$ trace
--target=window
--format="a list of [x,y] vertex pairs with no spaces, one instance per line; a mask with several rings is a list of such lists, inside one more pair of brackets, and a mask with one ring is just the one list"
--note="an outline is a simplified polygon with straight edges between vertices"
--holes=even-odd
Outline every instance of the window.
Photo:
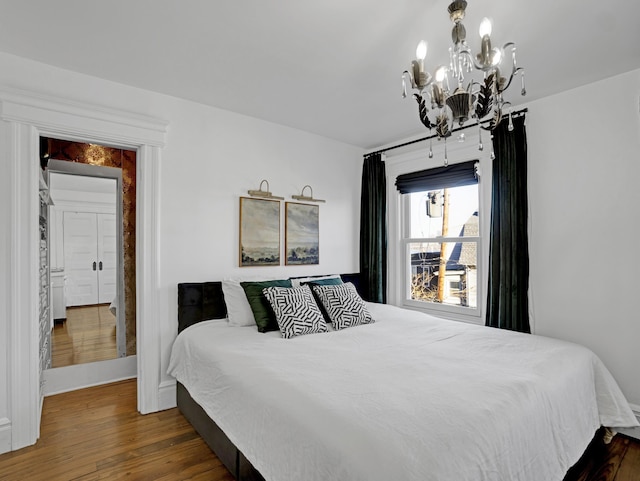
[[[478,316],[478,294],[480,246],[479,211],[479,194],[474,161],[457,165],[465,168],[464,178],[448,177],[451,168],[431,169],[398,177],[396,184],[403,195],[401,204],[404,222],[402,241],[405,288],[404,304],[416,307],[454,312],[467,315]],[[402,181],[411,178],[412,185],[408,187]]]

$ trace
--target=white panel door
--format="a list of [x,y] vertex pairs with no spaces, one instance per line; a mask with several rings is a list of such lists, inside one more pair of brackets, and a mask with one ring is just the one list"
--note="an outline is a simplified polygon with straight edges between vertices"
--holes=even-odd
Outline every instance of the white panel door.
[[64,212],[64,246],[65,270],[67,277],[67,291],[66,306],[72,306],[111,303],[115,298],[117,291],[117,243],[116,214]]
[[117,291],[117,243],[116,214],[97,214],[97,235],[98,283],[98,303],[110,303],[115,299]]
[[65,273],[67,277],[66,291],[66,300],[67,306],[72,306],[96,304],[98,300],[97,255],[97,219],[95,213],[64,212],[64,257]]

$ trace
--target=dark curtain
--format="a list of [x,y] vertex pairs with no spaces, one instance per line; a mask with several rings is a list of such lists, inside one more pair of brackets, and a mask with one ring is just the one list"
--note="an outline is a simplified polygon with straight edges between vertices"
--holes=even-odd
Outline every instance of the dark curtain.
[[529,333],[530,329],[528,314],[529,261],[528,250],[527,142],[524,116],[513,119],[514,131],[508,131],[508,121],[504,121],[493,131],[493,145],[495,156],[493,163],[488,292],[486,325],[506,329]]
[[361,294],[364,299],[371,302],[386,303],[387,255],[386,189],[386,180],[385,165],[381,154],[373,154],[365,157],[363,166],[361,198],[360,235],[360,279]]

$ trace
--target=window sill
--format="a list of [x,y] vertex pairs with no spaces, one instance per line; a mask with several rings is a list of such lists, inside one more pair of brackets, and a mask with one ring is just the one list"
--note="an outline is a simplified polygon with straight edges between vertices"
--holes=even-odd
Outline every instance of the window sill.
[[421,312],[441,319],[467,323],[469,324],[484,325],[484,319],[476,309],[473,313],[464,313],[459,311],[463,310],[452,306],[447,306],[425,307],[422,303],[409,300],[405,300],[400,306],[404,308]]

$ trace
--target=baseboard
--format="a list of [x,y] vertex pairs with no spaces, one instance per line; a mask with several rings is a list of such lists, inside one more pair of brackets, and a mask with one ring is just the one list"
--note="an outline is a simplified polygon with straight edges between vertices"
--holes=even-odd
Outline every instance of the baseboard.
[[137,376],[137,358],[135,355],[106,361],[95,362],[63,367],[49,369],[43,372],[43,376],[45,381],[44,388],[44,395],[48,396],[61,393],[138,377]]
[[2,454],[11,451],[12,429],[11,422],[8,418],[0,418],[0,454]]
[[168,381],[164,381],[160,384],[159,389],[159,410],[164,410],[173,408],[177,406],[177,389],[175,380],[170,380]]

